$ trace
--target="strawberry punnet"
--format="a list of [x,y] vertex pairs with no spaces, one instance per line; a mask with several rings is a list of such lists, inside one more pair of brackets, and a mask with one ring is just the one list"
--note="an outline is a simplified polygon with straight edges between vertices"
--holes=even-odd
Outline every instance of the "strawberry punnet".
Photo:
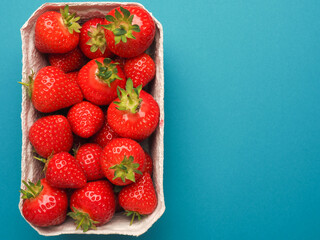
[[120,6],[110,11],[106,17],[106,25],[103,26],[106,28],[106,39],[109,47],[112,52],[121,57],[129,58],[137,56],[145,51],[150,46],[153,41],[155,34],[155,24],[153,19],[151,15],[144,9],[140,7],[136,6],[128,6],[122,7]]
[[42,117],[35,122],[31,127],[29,131],[29,139],[35,150],[42,157],[46,158],[55,153],[58,153],[63,151],[67,152],[71,150],[73,142],[73,137],[70,125],[66,117],[59,115],[52,115],[50,116]]
[[106,42],[105,35],[105,30],[101,25],[105,22],[104,18],[92,18],[83,24],[81,30],[80,37],[79,46],[81,50],[87,57],[91,59],[95,59],[101,57],[105,58],[110,57],[114,54],[109,50],[109,49]]
[[30,181],[27,184],[24,180],[23,182],[27,189],[25,190],[21,189],[22,197],[24,199],[22,207],[22,212],[27,221],[34,225],[42,227],[46,227],[55,225],[59,225],[65,221],[67,212],[68,204],[68,200],[66,192],[64,190],[55,188],[50,186],[45,179],[42,179],[35,184]]
[[35,28],[35,46],[40,52],[45,53],[64,53],[68,52],[72,50],[78,45],[79,39],[79,34],[81,26],[76,22],[81,18],[74,15],[76,13],[70,14],[68,5],[66,5],[64,9],[60,9],[60,14],[59,12],[49,11],[42,14],[37,20]]
[[110,221],[115,213],[115,196],[113,191],[112,186],[108,181],[104,180],[89,182],[82,188],[75,191],[72,195],[70,201],[70,207],[72,211],[67,214],[74,219],[78,229],[80,226],[83,230],[83,233],[91,229],[96,229],[96,226],[100,226]]
[[116,138],[111,141],[103,150],[101,157],[101,166],[103,171],[105,175],[111,183],[122,186],[127,185],[135,181],[140,178],[145,167],[145,155],[143,150],[141,146],[135,141],[131,139],[121,138]]
[[108,58],[98,58],[88,62],[79,72],[77,80],[85,98],[89,101],[97,105],[107,105],[117,97],[117,87],[125,87],[126,79],[124,74],[118,63],[114,62]]
[[133,84],[131,80],[132,79],[128,79],[126,85],[126,90],[122,89],[119,89],[118,94],[119,98],[110,104],[107,111],[107,119],[108,123],[113,130],[122,137],[127,138],[131,138],[135,140],[142,140],[150,136],[156,128],[158,124],[159,120],[160,112],[158,104],[150,94],[142,90],[142,85],[138,86],[137,88],[133,88]]

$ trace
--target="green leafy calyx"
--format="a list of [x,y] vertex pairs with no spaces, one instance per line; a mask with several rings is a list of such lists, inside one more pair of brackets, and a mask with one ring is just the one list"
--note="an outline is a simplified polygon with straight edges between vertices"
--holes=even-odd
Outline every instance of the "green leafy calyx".
[[116,8],[115,12],[115,16],[110,15],[106,15],[105,19],[111,23],[103,26],[107,29],[113,32],[115,41],[115,44],[117,44],[121,41],[125,43],[127,42],[127,39],[136,39],[134,35],[133,36],[133,32],[140,32],[140,27],[136,24],[133,25],[132,22],[134,15],[131,14],[130,11],[120,6],[120,13]]
[[86,44],[90,46],[91,46],[90,49],[91,52],[95,52],[99,49],[103,54],[105,52],[107,44],[106,41],[104,29],[102,28],[100,24],[99,23],[96,27],[92,26],[91,26],[89,31],[87,33],[90,38],[90,39]]
[[22,196],[23,199],[27,199],[36,198],[41,192],[43,188],[43,186],[40,181],[40,179],[36,184],[32,183],[29,179],[28,183],[24,181],[22,181],[24,185],[25,185],[27,189],[25,190],[21,189],[20,191],[23,195]]
[[142,174],[142,172],[136,169],[140,168],[138,163],[134,163],[134,158],[131,156],[130,155],[128,159],[127,156],[124,156],[124,158],[120,164],[113,165],[113,166],[108,169],[115,169],[114,174],[114,176],[113,180],[118,178],[122,178],[121,179],[124,183],[126,179],[130,180],[133,182],[135,182],[135,173],[140,174]]
[[96,60],[95,61],[98,66],[98,71],[96,74],[96,75],[100,80],[108,85],[109,88],[110,86],[110,84],[117,79],[121,80],[123,79],[119,77],[117,73],[118,73],[117,66],[120,63],[115,62],[111,62],[113,61],[109,58],[105,58],[102,63]]
[[137,213],[139,212],[133,211],[125,210],[124,214],[127,216],[131,216],[132,214],[132,217],[130,223],[130,227],[133,223],[136,216],[137,217],[139,221],[140,219],[141,221],[141,216],[142,216],[144,215]]
[[31,73],[32,74],[28,76],[28,82],[17,82],[20,84],[26,87],[27,88],[27,92],[30,99],[31,99],[33,90],[34,77],[35,75],[34,71],[32,69]]
[[61,7],[60,12],[61,13],[63,22],[68,29],[69,33],[72,34],[73,34],[73,31],[80,33],[81,26],[80,25],[78,22],[80,19],[80,17],[76,17],[76,13],[69,14],[69,6],[67,5],[62,9]]
[[88,213],[81,211],[74,207],[72,207],[72,209],[73,211],[68,213],[67,215],[71,217],[75,220],[75,224],[77,225],[76,229],[79,229],[81,226],[81,229],[84,231],[82,232],[86,232],[90,229],[96,229],[96,224],[100,223],[97,221],[92,220]]

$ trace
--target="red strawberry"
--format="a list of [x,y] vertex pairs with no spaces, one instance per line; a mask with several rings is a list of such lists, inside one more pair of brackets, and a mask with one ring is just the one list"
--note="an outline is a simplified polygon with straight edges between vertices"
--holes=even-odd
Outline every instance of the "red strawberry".
[[83,97],[82,93],[79,87],[76,82],[71,81],[65,73],[61,70],[55,67],[50,66],[46,66],[41,69],[36,75],[35,79],[33,79],[34,75],[29,76],[29,83],[20,83],[27,86],[29,91],[30,96],[33,104],[36,109],[41,112],[47,113],[59,110],[70,106],[82,101]]
[[118,134],[115,133],[108,124],[106,120],[105,121],[103,126],[92,138],[92,142],[96,143],[102,147],[103,148],[113,139],[118,137]]
[[92,143],[88,143],[79,147],[79,148],[76,153],[75,159],[81,166],[83,170],[86,175],[88,181],[91,181],[100,179],[104,178],[104,175],[101,168],[100,163],[100,157],[102,152],[102,148],[97,144]]
[[118,65],[122,68],[120,69],[124,69],[125,64],[126,60],[125,58],[122,58],[118,56],[116,57],[115,57],[114,61],[118,63],[120,64]]
[[121,57],[129,58],[137,56],[141,54],[150,46],[153,41],[155,34],[155,24],[153,19],[151,15],[144,9],[140,7],[136,6],[128,6],[122,7],[120,6],[110,11],[106,17],[106,25],[104,25],[106,29],[106,37],[107,43],[111,51],[117,55]]
[[105,35],[105,31],[103,27],[101,25],[106,21],[102,18],[92,18],[83,24],[81,29],[79,45],[81,50],[88,58],[93,59],[99,58],[102,57],[104,58],[111,57],[113,54],[109,49],[106,42]]
[[128,79],[126,85],[126,90],[120,89],[119,92],[119,98],[109,105],[107,112],[107,119],[108,123],[113,130],[122,137],[135,139],[136,140],[142,140],[146,138],[151,135],[158,125],[160,112],[159,107],[157,103],[150,94],[140,89],[143,87],[141,85],[134,89],[131,79]]
[[153,173],[153,161],[149,154],[145,151],[146,160],[145,163],[145,168],[144,172],[148,172],[150,175],[151,177]]
[[35,30],[35,46],[40,52],[45,53],[64,53],[68,52],[72,50],[78,45],[79,39],[79,34],[81,26],[77,22],[81,17],[75,17],[75,13],[70,14],[68,5],[66,5],[64,9],[60,9],[60,13],[51,11],[46,12],[39,16],[36,23]]
[[68,120],[64,116],[60,115],[52,115],[50,116],[42,117],[35,122],[31,127],[29,131],[29,139],[35,150],[39,155],[45,158],[49,157],[52,153],[58,153],[64,151],[68,151],[71,149],[73,142],[73,137],[70,126]]
[[107,177],[110,182],[116,185],[127,185],[135,181],[140,178],[145,166],[145,156],[144,152],[142,148],[138,143],[133,140],[124,138],[116,138],[111,141],[103,150],[101,157],[101,166],[105,176]]
[[83,138],[87,138],[90,137],[100,130],[104,122],[105,117],[103,111],[97,106],[89,102],[84,101],[82,102],[77,104],[71,107],[68,113],[67,117],[71,127],[72,131],[77,135]]
[[153,79],[155,75],[155,70],[156,70],[154,61],[153,60],[148,54],[144,53],[136,57],[129,59],[126,60],[124,67],[124,71],[127,78],[131,78],[133,82],[133,86],[137,88],[140,84],[143,87]]
[[104,180],[89,182],[82,188],[75,191],[72,195],[70,201],[70,205],[72,212],[68,213],[68,216],[70,216],[74,219],[78,229],[80,227],[82,228],[84,233],[90,229],[96,229],[96,226],[100,226],[110,221],[113,216],[115,212],[115,198],[112,186],[109,182]]
[[66,73],[67,76],[72,82],[77,83],[77,81],[78,71],[76,71],[72,72]]
[[22,212],[27,221],[36,226],[45,227],[62,224],[65,221],[67,212],[68,204],[68,200],[66,192],[63,190],[51,187],[46,181],[45,179],[42,179],[35,184],[30,181],[27,184],[24,180],[23,182],[27,189],[26,191],[21,189],[22,197],[24,200],[22,208]]
[[76,48],[72,50],[69,52],[61,54],[49,54],[48,58],[49,60],[50,65],[56,67],[60,69],[65,73],[74,71],[79,69],[86,63],[86,59],[84,55],[77,46]]
[[47,181],[50,186],[58,188],[81,188],[86,184],[87,180],[85,175],[81,167],[77,162],[73,156],[67,152],[62,152],[55,154],[47,159],[47,160],[35,157],[36,159],[41,161],[45,163],[45,176]]
[[157,205],[157,198],[155,190],[150,175],[146,171],[141,178],[137,180],[137,182],[130,185],[126,186],[120,191],[119,196],[119,203],[122,208],[126,210],[126,215],[128,216],[132,215],[132,219],[130,223],[130,226],[133,222],[136,215],[140,221],[141,215],[147,215],[152,213],[155,209]]
[[126,79],[124,74],[119,65],[108,58],[97,58],[99,59],[92,60],[88,63],[79,71],[78,78],[78,83],[83,93],[85,98],[89,101],[97,105],[107,105],[117,97],[117,88],[118,86],[122,87],[125,86]]

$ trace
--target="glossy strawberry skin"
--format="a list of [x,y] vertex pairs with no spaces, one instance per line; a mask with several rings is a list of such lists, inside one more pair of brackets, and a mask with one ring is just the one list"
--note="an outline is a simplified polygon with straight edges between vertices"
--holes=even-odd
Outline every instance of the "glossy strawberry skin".
[[108,181],[104,180],[98,180],[100,181],[88,182],[82,189],[77,189],[72,195],[70,201],[70,205],[71,209],[75,208],[81,211],[88,213],[92,220],[100,222],[95,226],[100,226],[110,221],[115,213],[115,198],[112,186]]
[[97,51],[93,52],[89,49],[92,47],[86,43],[92,38],[88,35],[88,32],[90,32],[90,28],[97,28],[97,24],[103,25],[106,19],[102,18],[92,18],[84,23],[81,28],[79,46],[81,50],[88,58],[93,59],[99,58],[101,57],[105,58],[107,57],[111,57],[113,54],[109,49],[106,43],[105,45],[105,50],[103,54],[100,49],[97,49]]
[[[136,6],[124,6],[124,8],[128,10],[133,15],[134,15],[133,19],[132,24],[136,24],[140,27],[140,32],[134,32],[132,33],[135,39],[128,38],[126,43],[121,41],[116,45],[113,32],[109,30],[106,30],[106,37],[109,48],[113,53],[121,57],[127,58],[131,58],[139,55],[143,53],[152,44],[155,34],[155,24],[150,14],[144,9],[140,7]],[[110,11],[107,15],[115,16],[115,9],[121,12],[120,7],[119,7]],[[106,20],[106,24],[110,24],[110,22]]]
[[148,172],[151,177],[153,173],[153,161],[150,155],[146,152],[145,153],[146,159],[144,172]]
[[60,115],[52,115],[50,116],[43,117],[37,120],[31,127],[29,131],[29,139],[35,150],[39,155],[45,158],[49,157],[52,153],[58,153],[64,151],[68,151],[72,148],[73,138],[70,125],[68,121],[64,116]]
[[[149,94],[141,89],[140,96],[142,100],[141,105],[137,113],[132,113],[128,111],[120,110],[117,109],[117,106],[114,102],[109,105],[107,112],[107,119],[108,123],[113,130],[120,136],[126,138],[130,138],[138,141],[144,139],[148,137],[153,133],[157,126],[159,121],[160,112],[159,107],[157,103],[150,94]],[[116,99],[115,102],[119,101],[119,99]]]
[[[139,164],[138,170],[143,172],[145,167],[145,156],[144,152],[142,148],[138,143],[131,139],[121,138],[117,138],[110,141],[107,145],[103,150],[101,157],[101,167],[104,174],[111,183],[115,185],[122,186],[132,183],[132,181],[127,179],[123,182],[120,178],[113,179],[115,176],[115,170],[109,168],[122,162],[125,156],[128,158],[131,156],[134,158],[133,162]],[[140,178],[142,174],[135,173],[134,175],[136,180]]]
[[125,76],[121,68],[117,65],[118,75],[122,80],[116,80],[111,83],[110,87],[105,83],[100,80],[96,75],[97,70],[98,66],[95,61],[96,60],[102,63],[104,58],[98,58],[88,62],[79,72],[77,80],[85,98],[89,101],[97,105],[107,105],[117,97],[117,88],[118,86],[122,88],[125,86],[126,80]]
[[155,209],[157,205],[157,198],[155,190],[149,173],[145,173],[141,178],[137,180],[137,182],[130,185],[126,186],[120,191],[119,196],[119,203],[122,208],[128,211],[133,211],[138,213],[147,215],[152,213]]
[[50,186],[58,188],[81,188],[86,184],[87,180],[85,175],[80,165],[76,161],[74,157],[70,154],[66,152],[61,152],[54,155],[47,160],[46,169],[46,179]]
[[69,52],[61,54],[49,54],[48,58],[50,65],[56,67],[60,69],[64,72],[66,73],[78,70],[86,63],[86,58],[79,48],[77,46],[76,48],[72,50]]
[[58,225],[64,222],[66,218],[66,216],[68,205],[68,200],[66,192],[64,190],[51,187],[45,179],[41,179],[41,184],[43,188],[41,192],[37,197],[24,200],[22,208],[22,212],[27,221],[36,226],[45,227],[51,226]]
[[66,73],[67,77],[73,82],[77,84],[77,81],[78,71],[74,71],[72,72]]
[[68,113],[67,118],[70,124],[72,131],[77,135],[83,138],[88,138],[90,137],[100,130],[104,122],[105,117],[103,111],[97,106],[89,102],[85,101],[83,101],[71,107]]
[[102,148],[97,144],[91,143],[87,143],[81,146],[80,146],[77,152],[75,157],[76,161],[80,164],[86,176],[88,181],[98,180],[104,178],[104,175],[101,168],[100,163],[100,159],[102,151]]
[[144,53],[134,58],[127,59],[124,66],[124,71],[127,78],[131,78],[133,82],[133,87],[137,88],[140,84],[144,87],[148,83],[154,78],[156,69],[155,64],[153,60],[148,54]]
[[102,128],[91,138],[91,140],[93,143],[97,143],[99,145],[103,148],[113,139],[118,137],[118,134],[114,132],[110,126],[108,124],[106,119],[105,121]]
[[79,41],[79,33],[75,32],[69,34],[68,30],[63,23],[62,17],[60,13],[51,11],[48,11],[39,16],[36,23],[35,30],[35,45],[38,50],[43,53],[65,53],[70,51],[74,49],[78,45]]
[[31,99],[34,106],[38,111],[46,113],[53,112],[73,105],[82,101],[83,97],[82,93],[79,87],[76,83],[71,81],[65,73],[61,70],[55,67],[49,66],[43,68],[37,73],[35,78],[32,84],[32,95]]

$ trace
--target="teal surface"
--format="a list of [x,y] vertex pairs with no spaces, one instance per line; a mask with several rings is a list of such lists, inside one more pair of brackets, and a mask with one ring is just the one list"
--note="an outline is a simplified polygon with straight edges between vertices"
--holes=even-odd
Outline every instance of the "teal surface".
[[[166,210],[162,218],[138,239],[253,239],[320,239],[320,61],[320,1],[277,0],[259,1],[243,0],[187,1],[177,0],[145,1],[140,1],[164,26],[165,67],[165,158],[164,183]],[[44,2],[13,0],[2,2],[0,27],[2,35],[0,39],[1,53],[1,125],[1,185],[1,239],[18,239],[31,240],[47,238],[38,235],[22,218],[17,206],[19,201],[21,140],[20,119],[21,88],[17,83],[21,78],[21,42],[19,29],[32,13]],[[77,239],[137,239],[136,237],[118,236],[90,236],[68,235],[49,238],[66,240]]]

